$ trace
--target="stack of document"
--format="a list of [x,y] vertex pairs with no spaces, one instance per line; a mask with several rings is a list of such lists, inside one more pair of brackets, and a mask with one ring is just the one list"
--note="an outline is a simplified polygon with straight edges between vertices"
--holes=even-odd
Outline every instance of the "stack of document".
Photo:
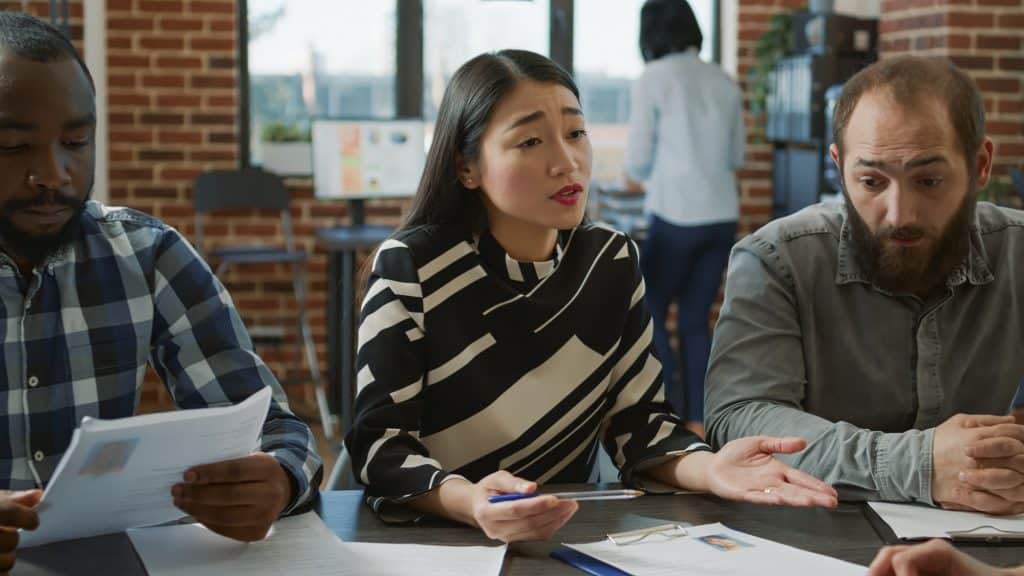
[[185,516],[173,505],[172,486],[181,481],[186,470],[193,466],[244,457],[256,450],[271,400],[271,388],[264,388],[241,403],[230,406],[170,412],[112,420],[85,419],[75,431],[68,448],[48,484],[39,507],[39,528],[34,531],[21,531],[19,546],[24,548],[64,540],[120,532],[130,528],[165,523]]
[[779,574],[827,574],[831,576],[864,576],[865,567],[822,555],[808,552],[733,530],[719,523],[714,523],[685,529],[685,534],[677,537],[666,537],[654,535],[632,543],[615,543],[609,540],[587,544],[568,544],[564,546],[584,556],[606,565],[604,569],[592,563],[566,560],[593,574],[626,574],[634,576],[677,576],[719,574],[742,576],[763,576],[771,572],[771,567],[777,567]]
[[919,505],[872,502],[868,505],[889,527],[899,540],[915,540],[931,538],[947,538],[956,540],[1009,541],[1024,541],[1024,515],[1012,516],[994,516],[978,513],[945,510]]
[[197,524],[156,527],[131,530],[128,535],[149,576],[217,576],[240,574],[247,576],[310,575],[337,576],[437,576],[457,574],[471,574],[475,576],[499,576],[507,547],[468,547],[346,543],[337,538],[314,512],[277,521],[269,537],[262,541],[248,544],[224,538]]

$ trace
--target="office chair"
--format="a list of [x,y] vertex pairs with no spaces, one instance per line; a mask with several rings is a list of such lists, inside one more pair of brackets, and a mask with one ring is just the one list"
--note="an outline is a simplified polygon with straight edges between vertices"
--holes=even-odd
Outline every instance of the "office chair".
[[[305,352],[305,357],[315,389],[317,406],[325,437],[329,439],[333,438],[333,418],[329,411],[316,351],[306,312],[305,283],[306,252],[295,249],[290,215],[288,191],[280,177],[257,168],[240,170],[211,171],[200,174],[195,181],[193,192],[196,248],[210,261],[216,263],[214,271],[218,276],[230,266],[260,263],[281,263],[291,266],[293,288],[298,310],[297,327]],[[277,210],[280,214],[285,243],[284,247],[269,245],[234,245],[218,247],[205,252],[203,248],[203,215],[213,212],[232,209],[252,209]]]

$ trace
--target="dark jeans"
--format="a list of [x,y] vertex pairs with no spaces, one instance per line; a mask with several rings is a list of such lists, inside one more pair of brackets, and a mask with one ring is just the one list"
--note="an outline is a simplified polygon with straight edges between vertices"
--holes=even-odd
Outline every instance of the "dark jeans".
[[[685,420],[702,422],[704,417],[704,382],[711,345],[709,318],[711,308],[717,296],[737,230],[737,222],[729,222],[690,226],[676,226],[652,215],[647,238],[641,251],[641,267],[646,285],[646,301],[652,315],[654,345],[662,365],[667,399],[677,414]],[[679,364],[671,349],[666,323],[669,306],[674,299],[677,303],[677,325],[679,344]]]

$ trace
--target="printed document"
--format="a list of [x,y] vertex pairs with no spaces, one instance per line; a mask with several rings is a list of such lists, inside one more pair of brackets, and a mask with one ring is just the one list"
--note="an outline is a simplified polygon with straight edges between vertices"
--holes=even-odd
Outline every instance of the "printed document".
[[39,510],[39,528],[34,531],[21,531],[19,547],[28,547],[64,540],[124,531],[129,528],[165,523],[186,516],[173,505],[171,487],[182,480],[185,471],[192,466],[244,457],[256,450],[271,400],[271,388],[265,387],[238,405],[169,412],[111,420],[83,419],[44,493]]

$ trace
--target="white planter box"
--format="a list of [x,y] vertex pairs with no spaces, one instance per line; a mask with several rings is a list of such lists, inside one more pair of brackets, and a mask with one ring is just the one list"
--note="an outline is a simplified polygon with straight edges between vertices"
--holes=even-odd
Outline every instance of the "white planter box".
[[285,143],[259,142],[259,155],[263,169],[284,176],[308,176],[312,174],[312,155],[311,142],[293,142]]

